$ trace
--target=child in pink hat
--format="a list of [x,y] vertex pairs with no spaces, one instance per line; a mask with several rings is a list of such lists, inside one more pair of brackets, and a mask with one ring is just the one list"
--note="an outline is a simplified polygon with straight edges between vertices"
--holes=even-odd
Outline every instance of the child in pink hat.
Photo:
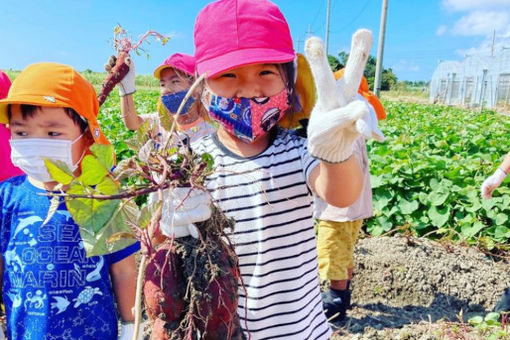
[[[2,124],[0,124],[0,181],[3,181],[9,178],[23,174],[21,170],[13,165],[10,157],[11,153],[10,144],[9,146],[10,133],[8,129]],[[10,80],[6,74],[0,70],[0,99],[6,98],[11,84]]]
[[[197,16],[194,32],[196,69],[198,75],[205,75],[206,79],[202,99],[211,119],[220,125],[217,133],[201,139],[190,146],[198,153],[209,153],[214,159],[217,173],[208,178],[207,187],[214,200],[228,217],[237,221],[230,236],[234,244],[244,285],[240,285],[238,313],[243,331],[252,339],[329,339],[331,332],[322,308],[313,217],[312,194],[318,195],[331,205],[348,206],[358,198],[362,185],[362,172],[353,155],[353,144],[360,134],[357,129],[358,120],[369,111],[366,103],[358,101],[339,107],[329,98],[335,86],[318,87],[318,102],[312,114],[308,128],[308,140],[300,137],[294,131],[279,128],[277,123],[284,117],[291,116],[300,110],[300,99],[295,90],[295,54],[288,24],[277,6],[268,0],[220,0],[207,5]],[[333,84],[333,76],[325,60],[325,67]]]
[[198,93],[188,99],[180,114],[176,118],[175,115],[179,107],[187,92],[193,83],[194,79],[195,61],[193,56],[179,53],[175,53],[169,57],[159,66],[154,70],[154,75],[160,82],[160,99],[158,102],[158,113],[150,114],[137,115],[132,94],[135,92],[135,67],[131,60],[130,70],[120,83],[119,90],[121,97],[121,112],[127,128],[131,130],[136,130],[141,126],[144,121],[148,120],[155,125],[155,132],[164,136],[166,134],[160,119],[169,117],[171,122],[175,117],[178,130],[188,136],[192,142],[215,131],[213,127],[204,119],[207,115],[198,97]]

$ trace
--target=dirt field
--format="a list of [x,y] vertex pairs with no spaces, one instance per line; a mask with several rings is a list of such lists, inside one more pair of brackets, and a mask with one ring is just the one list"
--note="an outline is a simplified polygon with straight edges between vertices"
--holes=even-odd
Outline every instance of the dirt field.
[[[403,237],[385,237],[361,239],[356,248],[356,265],[352,299],[353,307],[349,312],[346,322],[333,324],[337,334],[332,339],[461,339],[452,334],[452,328],[459,328],[448,321],[459,322],[459,312],[462,311],[464,321],[475,315],[483,315],[491,311],[505,288],[510,286],[510,264],[502,261],[495,262],[476,249],[458,246],[445,246],[428,240],[416,239],[409,240]],[[477,339],[482,337],[472,332],[464,339]]]

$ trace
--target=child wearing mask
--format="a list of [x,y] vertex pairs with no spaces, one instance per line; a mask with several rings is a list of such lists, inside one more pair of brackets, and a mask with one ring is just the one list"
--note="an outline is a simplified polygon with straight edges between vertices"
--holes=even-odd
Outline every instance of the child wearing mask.
[[177,126],[177,130],[185,134],[189,137],[190,141],[194,141],[215,131],[206,119],[207,115],[199,100],[197,100],[198,94],[193,95],[188,99],[179,116],[175,117],[180,104],[194,81],[195,60],[193,56],[179,53],[175,53],[169,57],[159,66],[154,70],[154,75],[160,82],[160,99],[158,103],[158,113],[152,114],[137,115],[132,94],[136,91],[135,82],[135,68],[132,60],[129,71],[119,84],[119,91],[121,98],[121,112],[127,128],[131,130],[137,130],[146,120],[154,124],[154,132],[164,136],[165,132],[161,125],[161,120],[167,118],[171,121],[175,118]]
[[47,194],[53,190],[57,184],[50,176],[44,164],[44,158],[63,162],[76,175],[80,174],[80,164],[92,143],[109,144],[96,121],[99,108],[94,88],[79,73],[69,66],[53,63],[36,63],[28,66],[15,80],[6,99],[0,100],[0,123],[9,125],[11,136],[12,160],[26,175],[15,177],[0,183],[0,249],[2,257],[3,299],[6,309],[8,339],[52,339],[64,337],[71,339],[105,339],[116,340],[118,336],[118,316],[123,321],[120,340],[132,339],[134,317],[131,310],[134,305],[136,278],[136,267],[133,253],[139,249],[139,244],[135,243],[110,255],[87,257],[78,227],[62,202],[53,216],[45,223],[51,199]]
[[[243,330],[252,339],[294,338],[299,339],[328,339],[331,334],[322,306],[318,275],[312,204],[312,191],[334,206],[348,206],[356,200],[362,187],[362,173],[353,155],[353,144],[360,134],[357,129],[358,123],[369,111],[366,102],[356,101],[341,107],[336,100],[334,81],[325,56],[323,46],[316,40],[307,43],[309,54],[322,61],[313,67],[327,69],[330,77],[327,82],[316,78],[318,102],[311,116],[308,127],[308,141],[300,137],[293,131],[280,129],[277,124],[282,118],[291,116],[300,110],[300,100],[295,91],[295,54],[288,24],[277,6],[266,0],[221,0],[208,4],[198,15],[194,29],[196,72],[206,78],[202,100],[212,120],[219,124],[218,132],[190,144],[197,153],[209,153],[214,159],[216,172],[207,179],[207,187],[215,203],[236,222],[230,236],[234,244],[244,285],[240,286],[238,312]],[[175,214],[175,210],[163,208],[163,218]],[[189,209],[188,214],[193,215],[195,209]]]

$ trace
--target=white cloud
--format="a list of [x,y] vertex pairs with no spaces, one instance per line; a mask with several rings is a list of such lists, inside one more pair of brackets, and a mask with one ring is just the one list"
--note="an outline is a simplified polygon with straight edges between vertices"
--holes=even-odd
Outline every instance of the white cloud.
[[443,0],[442,5],[447,10],[455,12],[459,11],[480,10],[499,8],[508,10],[510,6],[509,0]]
[[502,38],[495,40],[493,51],[492,48],[492,38],[484,40],[479,46],[466,49],[462,49],[456,50],[456,53],[463,58],[463,57],[471,55],[475,55],[490,56],[492,52],[497,56],[504,47],[508,48],[510,45],[510,37]]
[[396,72],[416,72],[420,71],[420,67],[412,62],[410,61],[401,59],[391,66],[391,69]]
[[483,41],[476,46],[456,51],[460,56],[471,55],[491,55],[493,35],[495,31],[494,53],[496,54],[504,47],[510,47],[510,0],[442,0],[442,7],[450,12],[457,13],[461,15],[457,21],[448,27],[444,28],[441,25],[436,32],[438,36],[447,32],[455,36],[478,37],[482,37]]
[[437,28],[436,33],[437,36],[441,36],[445,34],[448,29],[449,28],[445,25],[442,25]]
[[502,11],[473,11],[457,21],[452,29],[452,33],[456,35],[468,36],[487,35],[491,35],[495,29],[500,34],[506,35],[510,31],[509,24],[510,24],[509,13]]

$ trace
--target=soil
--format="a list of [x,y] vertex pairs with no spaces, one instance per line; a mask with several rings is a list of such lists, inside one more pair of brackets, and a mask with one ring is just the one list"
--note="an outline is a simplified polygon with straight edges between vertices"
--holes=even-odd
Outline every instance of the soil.
[[[510,263],[503,261],[495,261],[476,249],[462,246],[438,243],[430,240],[401,237],[360,238],[355,251],[355,275],[352,281],[352,309],[348,311],[346,320],[342,322],[332,322],[332,327],[335,331],[334,340],[348,339],[456,339],[448,328],[453,327],[451,322],[457,322],[456,327],[462,326],[459,322],[461,318],[465,322],[472,316],[485,314],[491,311],[506,287],[510,287]],[[471,339],[484,338],[474,335],[465,337]]]

